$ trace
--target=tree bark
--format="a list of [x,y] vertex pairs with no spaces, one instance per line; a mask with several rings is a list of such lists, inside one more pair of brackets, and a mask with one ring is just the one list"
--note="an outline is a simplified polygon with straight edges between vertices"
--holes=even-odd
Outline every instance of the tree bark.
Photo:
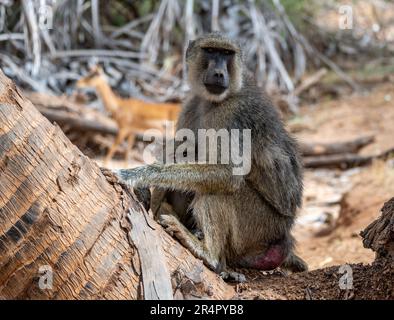
[[[0,299],[109,299],[168,298],[209,297],[215,299],[231,298],[234,294],[233,288],[222,281],[217,275],[206,268],[183,247],[169,236],[152,220],[130,192],[120,185],[110,176],[104,176],[97,165],[78,150],[66,137],[57,125],[53,125],[37,111],[33,105],[23,97],[15,85],[0,70]],[[147,263],[147,252],[154,252],[151,262]],[[166,292],[170,282],[172,292]],[[157,270],[156,261],[162,270]],[[48,280],[52,276],[52,284]]]
[[394,198],[385,203],[382,209],[382,213],[380,217],[369,225],[365,230],[360,233],[363,238],[363,244],[365,248],[372,249],[376,254],[376,258],[388,258],[394,260]]

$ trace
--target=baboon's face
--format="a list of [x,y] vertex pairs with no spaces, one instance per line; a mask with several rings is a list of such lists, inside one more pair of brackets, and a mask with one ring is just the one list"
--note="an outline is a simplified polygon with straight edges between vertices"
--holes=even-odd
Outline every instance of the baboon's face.
[[233,60],[235,52],[231,50],[216,48],[209,47],[201,48],[202,72],[202,81],[205,87],[208,92],[215,95],[219,95],[225,92],[229,87],[229,74],[228,70],[232,67]]
[[203,98],[211,101],[218,102],[222,101],[228,97],[231,93],[235,93],[241,88],[242,82],[242,64],[240,54],[240,49],[232,44],[230,40],[220,37],[204,37],[191,42],[187,52],[188,74],[189,82],[194,93]]

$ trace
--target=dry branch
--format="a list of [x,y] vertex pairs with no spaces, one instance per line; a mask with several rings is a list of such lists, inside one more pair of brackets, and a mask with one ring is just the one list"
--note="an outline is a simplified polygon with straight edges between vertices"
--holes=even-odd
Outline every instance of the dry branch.
[[298,96],[306,90],[308,89],[320,81],[327,73],[327,69],[325,68],[321,68],[315,73],[301,82],[296,88],[294,91],[294,95],[297,96]]
[[135,52],[119,50],[89,49],[81,49],[79,50],[57,51],[52,54],[51,57],[55,59],[61,58],[76,57],[86,56],[91,57],[108,57],[131,58],[135,58],[140,57],[140,54]]
[[250,15],[255,36],[261,44],[267,48],[271,61],[272,65],[277,69],[287,91],[292,92],[294,89],[294,85],[292,81],[288,72],[285,67],[278,51],[276,48],[275,43],[264,16],[256,6],[254,1],[249,1]]
[[[5,45],[0,54],[8,57],[0,57],[2,61],[9,68],[4,68],[6,74],[25,86],[36,91],[60,94],[72,90],[74,81],[83,76],[92,62],[100,62],[108,73],[111,84],[116,84],[120,92],[140,98],[152,98],[156,101],[164,101],[177,99],[185,97],[185,71],[182,67],[185,45],[190,38],[222,27],[222,31],[241,41],[246,53],[245,60],[249,68],[254,72],[259,84],[269,91],[278,91],[291,96],[287,99],[292,112],[297,112],[293,90],[316,56],[355,88],[355,83],[334,63],[313,47],[291,22],[279,0],[271,1],[249,1],[245,4],[232,0],[224,5],[221,1],[214,1],[210,4],[205,1],[162,0],[143,16],[138,16],[138,10],[131,10],[124,15],[131,21],[120,27],[112,23],[108,16],[112,13],[104,11],[102,2],[82,0],[70,3],[63,1],[59,3],[51,2],[45,3],[53,14],[53,27],[48,29],[39,27],[41,1],[25,0],[21,2],[23,10],[7,10],[10,5],[18,8],[18,1],[11,0],[6,3],[0,2],[0,10],[4,13],[0,18],[5,31],[0,38]],[[105,4],[106,8],[116,9],[116,6],[137,9],[138,3],[130,2],[130,4]],[[212,10],[211,15],[199,14],[208,7]],[[180,37],[179,30],[184,31]]]
[[334,62],[311,45],[309,41],[301,34],[296,32],[295,28],[291,23],[289,19],[283,6],[279,0],[274,0],[273,2],[276,8],[284,20],[292,35],[304,49],[308,55],[312,57],[317,58],[331,69],[342,79],[351,86],[353,90],[357,91],[361,90],[360,86]]
[[111,119],[100,112],[81,104],[72,101],[71,99],[64,96],[55,96],[41,93],[27,92],[26,96],[45,117],[52,122],[55,122],[60,125],[66,125],[72,129],[87,132],[95,132],[105,134],[117,135],[118,130],[116,123]]
[[110,125],[98,122],[95,120],[90,120],[81,118],[67,112],[63,111],[55,111],[43,108],[39,108],[39,110],[46,118],[52,122],[56,122],[60,125],[66,125],[76,130],[85,131],[97,132],[98,133],[116,135],[118,131],[117,125]]
[[373,142],[375,138],[372,136],[367,136],[363,137],[360,137],[350,141],[333,143],[300,143],[300,150],[303,156],[314,156],[329,155],[347,153],[354,153],[356,152],[365,146]]
[[31,0],[22,0],[22,5],[25,18],[28,26],[30,39],[29,38],[30,45],[32,49],[31,51],[33,56],[33,60],[32,75],[36,77],[40,69],[41,61],[41,42],[39,34],[39,30],[37,21],[34,8],[34,2]]
[[386,160],[394,155],[394,148],[391,148],[381,153],[376,155],[365,156],[354,154],[346,153],[348,154],[339,154],[322,156],[310,157],[304,157],[303,159],[305,167],[310,168],[336,168],[345,169],[353,167],[362,166],[371,164],[375,160]]

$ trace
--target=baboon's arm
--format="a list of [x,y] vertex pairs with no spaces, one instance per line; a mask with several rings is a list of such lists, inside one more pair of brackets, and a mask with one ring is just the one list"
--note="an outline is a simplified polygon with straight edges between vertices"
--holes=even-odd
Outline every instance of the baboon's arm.
[[294,155],[289,155],[281,149],[266,147],[265,152],[262,152],[258,155],[254,154],[254,169],[246,179],[263,197],[272,206],[281,214],[288,216],[294,216],[297,208],[301,206],[302,198],[302,193],[301,166],[298,158]]
[[133,187],[157,187],[188,192],[189,191],[203,193],[230,193],[238,190],[241,186],[243,179],[232,174],[232,168],[230,165],[214,164],[196,164],[177,163],[173,164],[155,164],[143,166],[131,169],[125,169],[115,170],[114,173],[123,181]]

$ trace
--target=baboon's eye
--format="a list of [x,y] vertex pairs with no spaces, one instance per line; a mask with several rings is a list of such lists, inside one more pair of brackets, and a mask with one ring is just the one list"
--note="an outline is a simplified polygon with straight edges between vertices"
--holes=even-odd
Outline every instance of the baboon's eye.
[[206,51],[208,53],[214,53],[214,49],[212,48],[208,48],[210,47],[206,48],[203,48],[205,52]]
[[223,54],[229,56],[234,54],[234,51],[229,50],[225,50],[224,49]]

